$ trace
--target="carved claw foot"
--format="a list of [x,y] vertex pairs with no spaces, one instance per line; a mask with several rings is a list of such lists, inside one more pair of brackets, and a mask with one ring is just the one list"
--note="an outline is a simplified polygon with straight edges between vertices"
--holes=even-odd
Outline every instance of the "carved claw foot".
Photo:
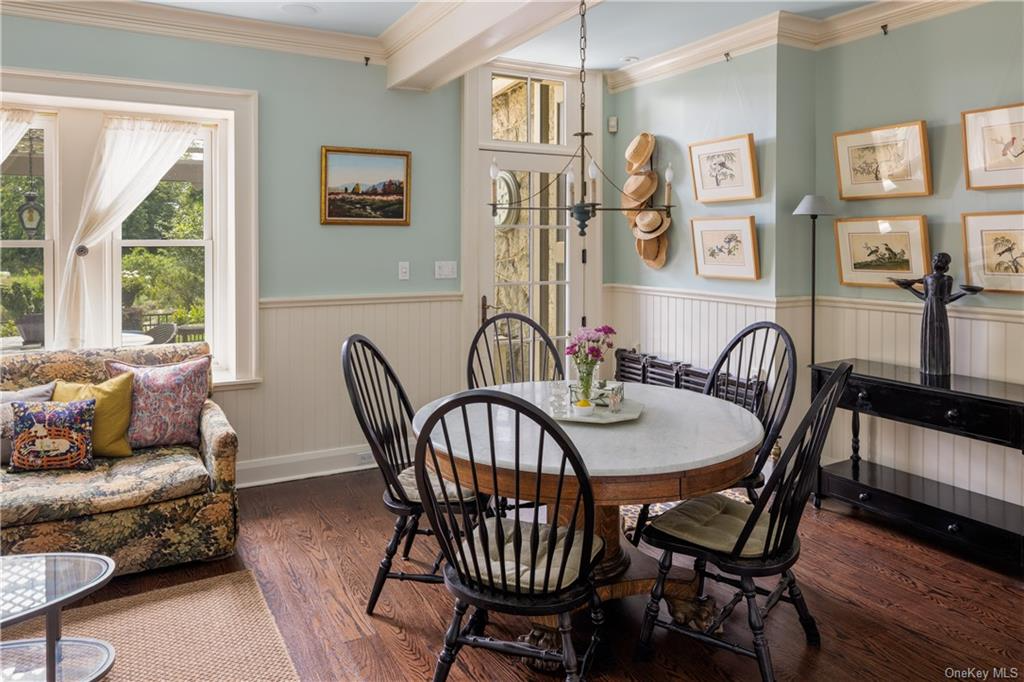
[[[675,622],[680,625],[695,630],[703,631],[713,623],[717,610],[717,606],[713,597],[707,595],[697,598],[682,599],[666,597],[666,601],[669,612]],[[720,634],[725,630],[721,625],[713,634]]]
[[[557,630],[534,626],[529,633],[518,636],[516,640],[544,649],[559,649],[561,645],[561,638]],[[559,672],[562,668],[562,663],[526,657],[521,657],[521,661],[534,669],[545,672]]]

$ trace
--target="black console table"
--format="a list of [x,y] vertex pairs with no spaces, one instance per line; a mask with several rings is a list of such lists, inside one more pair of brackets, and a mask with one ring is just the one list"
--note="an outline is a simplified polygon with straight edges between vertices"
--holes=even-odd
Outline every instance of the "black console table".
[[[852,358],[853,373],[838,406],[853,411],[850,459],[821,467],[814,500],[817,507],[824,496],[837,498],[903,523],[970,556],[1024,569],[1024,507],[864,460],[860,456],[860,414],[867,414],[1021,450],[1024,455],[1024,385],[953,375],[944,382],[926,381],[916,368]],[[840,360],[812,365],[812,386],[816,393]]]

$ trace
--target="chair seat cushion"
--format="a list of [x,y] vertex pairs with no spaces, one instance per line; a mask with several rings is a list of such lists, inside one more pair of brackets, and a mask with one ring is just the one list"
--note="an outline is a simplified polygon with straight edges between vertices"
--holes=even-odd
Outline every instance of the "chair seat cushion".
[[[716,552],[731,553],[754,507],[722,494],[715,493],[683,502],[669,511],[662,514],[652,522],[651,527],[693,545]],[[769,516],[762,514],[739,556],[747,558],[760,555],[763,551],[768,528]]]
[[189,446],[174,446],[143,450],[129,458],[94,458],[95,468],[88,471],[35,471],[15,473],[4,472],[0,477],[0,517],[6,527],[72,518],[138,507],[151,503],[171,500],[210,490],[211,478],[197,450]]
[[[475,576],[472,555],[475,554],[484,582],[498,589],[514,590],[517,584],[524,590],[529,589],[531,582],[536,592],[555,591],[558,585],[558,572],[561,568],[569,528],[561,526],[556,528],[550,574],[545,588],[544,569],[548,564],[550,525],[537,523],[538,539],[536,555],[532,555],[530,549],[530,538],[533,531],[533,522],[520,520],[518,524],[521,544],[519,561],[516,560],[515,543],[516,519],[488,517],[482,526],[475,529],[472,544],[469,538],[463,540],[462,547],[469,565],[467,573]],[[562,588],[571,586],[581,574],[581,557],[583,546],[583,531],[576,531],[574,535],[561,584]],[[590,560],[591,564],[603,549],[604,543],[600,537],[594,535]],[[488,542],[483,544],[480,540],[485,529],[487,534]],[[500,520],[503,538],[499,538],[498,524]],[[487,563],[491,569],[491,576],[487,574]],[[504,583],[501,575],[504,565]],[[590,564],[585,567],[589,573]]]
[[[414,467],[407,467],[398,476],[398,480],[410,502],[422,502],[417,485]],[[443,479],[444,489],[448,499],[455,499],[470,500],[474,498],[472,489],[458,488],[453,482]],[[436,476],[432,475],[427,478],[431,481],[438,502],[443,505],[445,497]]]

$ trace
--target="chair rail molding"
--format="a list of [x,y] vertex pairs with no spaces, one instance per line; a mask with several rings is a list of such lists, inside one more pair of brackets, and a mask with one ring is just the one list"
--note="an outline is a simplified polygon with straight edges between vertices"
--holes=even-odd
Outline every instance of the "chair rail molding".
[[605,76],[609,92],[614,93],[697,69],[723,59],[726,52],[735,57],[772,45],[780,44],[811,50],[820,50],[876,35],[885,23],[893,30],[969,8],[990,0],[920,0],[914,2],[882,1],[856,8],[825,19],[816,19],[779,11],[609,72]]

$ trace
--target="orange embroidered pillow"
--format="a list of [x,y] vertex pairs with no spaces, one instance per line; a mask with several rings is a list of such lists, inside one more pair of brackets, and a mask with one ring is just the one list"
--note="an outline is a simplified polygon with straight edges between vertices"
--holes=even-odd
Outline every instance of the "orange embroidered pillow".
[[16,401],[12,403],[14,418],[10,472],[56,469],[93,469],[92,429],[96,400],[90,399],[68,403],[56,402],[26,402]]

